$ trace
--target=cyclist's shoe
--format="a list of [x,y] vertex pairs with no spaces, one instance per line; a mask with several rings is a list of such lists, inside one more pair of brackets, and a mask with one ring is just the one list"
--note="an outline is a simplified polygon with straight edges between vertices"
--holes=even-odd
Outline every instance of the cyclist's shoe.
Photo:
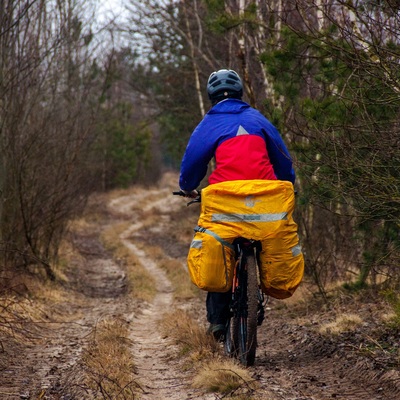
[[207,334],[213,335],[212,336],[218,341],[223,341],[225,336],[225,332],[226,326],[223,324],[210,324],[209,329],[208,327]]

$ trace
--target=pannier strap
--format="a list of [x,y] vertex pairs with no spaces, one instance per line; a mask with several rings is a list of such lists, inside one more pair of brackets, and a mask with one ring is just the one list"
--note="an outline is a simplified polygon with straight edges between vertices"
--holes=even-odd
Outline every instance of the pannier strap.
[[199,226],[196,226],[194,229],[195,232],[198,232],[205,233],[212,236],[224,246],[225,246],[233,250],[234,250],[234,246],[230,243],[227,241],[223,239],[218,235],[210,230],[204,228]]

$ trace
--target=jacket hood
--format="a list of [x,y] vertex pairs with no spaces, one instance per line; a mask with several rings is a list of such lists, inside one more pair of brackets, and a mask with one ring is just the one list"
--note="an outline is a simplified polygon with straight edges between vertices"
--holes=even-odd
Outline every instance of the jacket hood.
[[228,113],[237,114],[242,112],[246,109],[250,107],[250,105],[245,102],[241,100],[229,98],[218,103],[209,110],[207,114],[223,114]]

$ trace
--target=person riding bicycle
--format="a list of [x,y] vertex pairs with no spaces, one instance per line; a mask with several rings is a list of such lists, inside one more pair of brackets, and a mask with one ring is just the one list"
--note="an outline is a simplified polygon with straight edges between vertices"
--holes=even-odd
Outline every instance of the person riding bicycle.
[[[207,84],[207,93],[212,106],[193,132],[190,138],[181,163],[179,186],[187,197],[197,197],[196,189],[207,173],[208,165],[214,156],[216,165],[208,180],[210,185],[226,181],[247,180],[279,180],[288,181],[294,184],[295,180],[295,173],[293,169],[291,156],[276,127],[258,111],[242,100],[243,94],[243,86],[241,78],[233,69],[220,69],[209,76]],[[230,293],[208,292],[206,301],[207,319],[210,324],[208,332],[218,339],[223,335],[229,314]]]

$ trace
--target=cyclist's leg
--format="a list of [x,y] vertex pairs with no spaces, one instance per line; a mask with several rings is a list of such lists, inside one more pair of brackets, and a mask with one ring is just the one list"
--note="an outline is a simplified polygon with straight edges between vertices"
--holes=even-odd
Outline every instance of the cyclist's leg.
[[219,338],[224,334],[225,327],[229,317],[229,309],[231,298],[231,292],[229,291],[225,293],[209,292],[208,291],[206,303],[207,313],[207,319],[210,324],[209,332],[214,334],[215,338]]
[[229,317],[229,307],[231,299],[231,292],[229,291],[225,293],[212,292],[208,292],[206,301],[207,315],[207,319],[209,323],[216,324],[226,324]]

